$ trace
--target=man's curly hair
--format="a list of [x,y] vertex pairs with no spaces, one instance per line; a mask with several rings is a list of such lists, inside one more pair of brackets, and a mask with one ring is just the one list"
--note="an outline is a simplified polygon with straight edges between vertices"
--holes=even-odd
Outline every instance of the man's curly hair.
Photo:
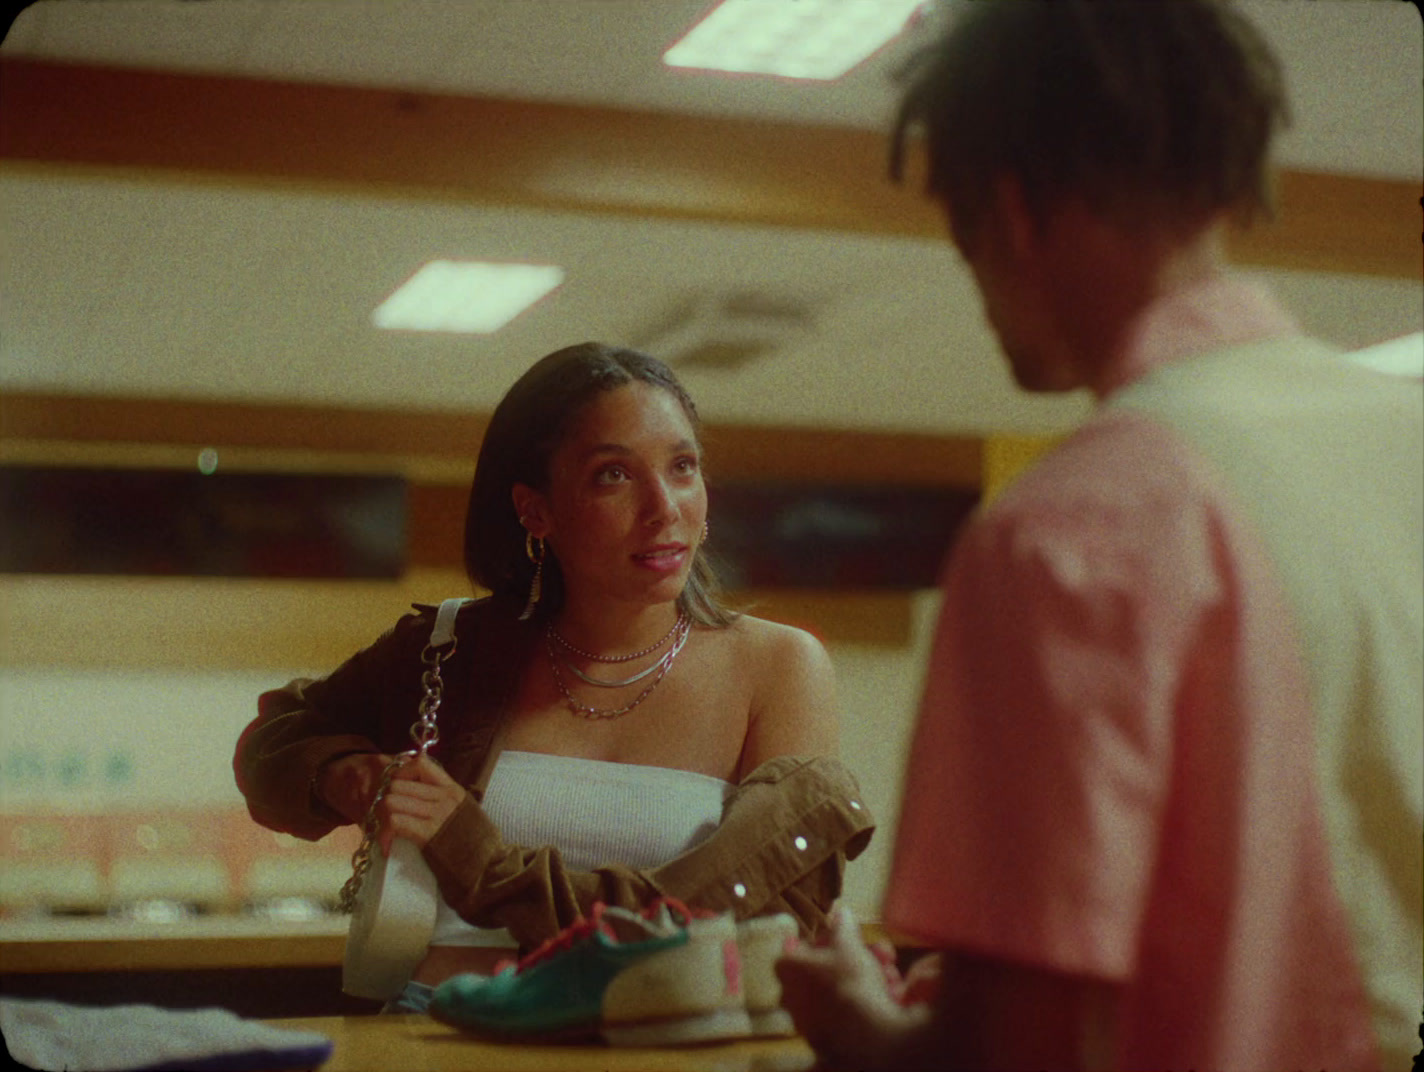
[[976,232],[999,178],[1012,174],[1023,188],[1029,208],[1040,221],[1061,198],[1076,197],[1107,218],[1191,226],[1225,210],[1244,223],[1274,207],[1267,153],[1274,133],[1290,121],[1281,68],[1260,33],[1231,7],[1213,0],[958,0],[959,14],[943,37],[914,56],[900,74],[905,90],[893,137],[891,175],[901,179],[912,133],[923,133],[928,155],[928,192],[944,204],[960,245]]

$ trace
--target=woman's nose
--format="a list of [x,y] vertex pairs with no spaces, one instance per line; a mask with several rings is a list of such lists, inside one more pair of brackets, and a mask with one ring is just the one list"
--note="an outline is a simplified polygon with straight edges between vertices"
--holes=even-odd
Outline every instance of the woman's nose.
[[650,481],[644,507],[644,515],[648,524],[662,524],[675,519],[678,515],[678,501],[673,488],[665,481],[659,480]]

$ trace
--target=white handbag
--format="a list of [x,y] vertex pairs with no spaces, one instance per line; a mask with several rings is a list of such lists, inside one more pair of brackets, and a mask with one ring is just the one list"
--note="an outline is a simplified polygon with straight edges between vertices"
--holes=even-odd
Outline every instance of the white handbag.
[[353,856],[353,873],[341,893],[341,907],[352,914],[344,955],[342,991],[358,997],[388,1000],[397,996],[426,952],[433,933],[440,894],[435,879],[418,846],[404,838],[395,838],[388,858],[376,840],[379,824],[375,814],[397,770],[427,752],[439,740],[435,721],[442,695],[440,664],[455,651],[454,622],[460,607],[470,600],[456,598],[444,601],[439,608],[430,640],[422,653],[424,694],[419,706],[419,718],[410,731],[416,747],[395,757],[385,771],[363,823],[361,844]]

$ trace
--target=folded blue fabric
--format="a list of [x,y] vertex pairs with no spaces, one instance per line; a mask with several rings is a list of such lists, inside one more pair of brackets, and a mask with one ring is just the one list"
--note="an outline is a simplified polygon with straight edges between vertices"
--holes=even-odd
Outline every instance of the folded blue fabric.
[[47,1000],[0,998],[0,1025],[10,1057],[21,1065],[43,1072],[248,1072],[276,1068],[312,1068],[326,1061],[334,1050],[331,1040],[316,1032],[278,1028],[239,1017],[226,1009],[170,1010],[150,1005],[80,1006]]

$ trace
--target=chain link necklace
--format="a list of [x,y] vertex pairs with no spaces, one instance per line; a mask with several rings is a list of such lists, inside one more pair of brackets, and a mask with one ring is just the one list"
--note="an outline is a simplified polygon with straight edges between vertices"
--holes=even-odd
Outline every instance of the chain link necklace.
[[[636,708],[661,683],[690,635],[692,623],[685,615],[680,615],[672,630],[656,644],[631,656],[602,657],[582,652],[568,644],[549,625],[545,630],[545,644],[555,682],[566,702],[571,714],[587,719],[598,720],[617,718]],[[655,651],[670,639],[672,643],[667,652],[650,667],[623,682],[606,682],[593,679],[559,657],[554,644],[560,643],[569,651],[599,662],[624,662]],[[572,694],[560,669],[562,663],[584,681],[604,687],[617,687],[635,683],[656,672],[656,676],[629,704],[616,709],[602,709],[579,703]]]
[[580,669],[573,663],[564,658],[560,660],[563,667],[587,684],[603,688],[617,688],[626,687],[644,679],[657,670],[667,656],[665,654],[662,659],[657,660],[645,669],[629,677],[619,680],[605,680],[594,677]]
[[679,612],[678,617],[669,631],[653,644],[639,651],[619,656],[604,656],[587,652],[571,644],[554,629],[551,622],[546,628],[546,635],[567,651],[591,661],[606,663],[619,663],[631,661],[650,654],[664,645],[684,624],[687,619],[685,613]]

